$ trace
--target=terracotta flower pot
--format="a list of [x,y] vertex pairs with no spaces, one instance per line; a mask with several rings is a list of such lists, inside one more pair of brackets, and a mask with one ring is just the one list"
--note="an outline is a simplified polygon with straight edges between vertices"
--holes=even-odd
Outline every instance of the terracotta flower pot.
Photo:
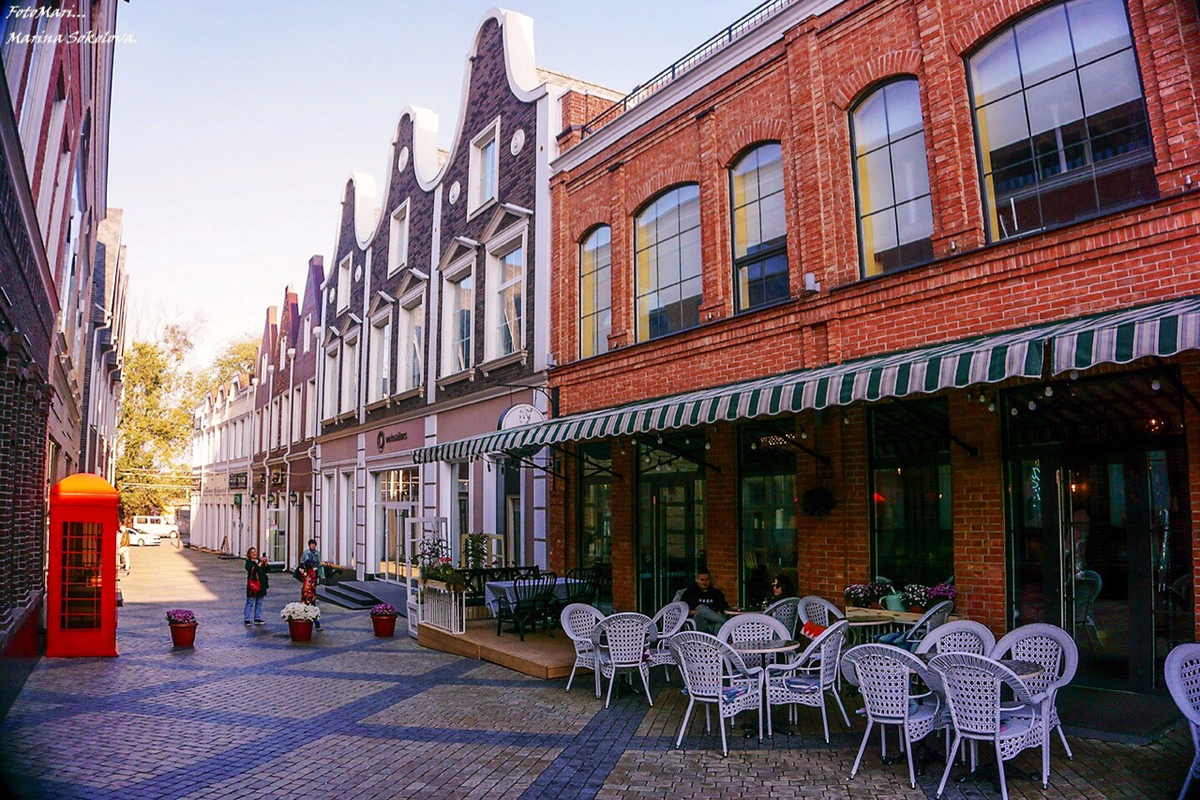
[[371,618],[375,636],[381,638],[389,638],[394,636],[397,617],[393,615],[378,616],[372,615]]
[[926,609],[921,605],[913,604],[908,609],[910,613],[916,613],[921,614],[925,613]]
[[311,640],[314,623],[310,620],[288,620],[290,637],[293,642],[307,642]]
[[194,646],[194,644],[198,623],[193,622],[186,624],[169,624],[174,647],[189,648]]

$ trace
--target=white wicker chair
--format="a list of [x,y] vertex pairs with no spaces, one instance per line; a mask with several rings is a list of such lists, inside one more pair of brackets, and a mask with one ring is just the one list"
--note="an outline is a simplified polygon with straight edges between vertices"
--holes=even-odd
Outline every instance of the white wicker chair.
[[[791,632],[780,622],[772,617],[756,613],[745,613],[733,617],[722,625],[716,636],[720,641],[730,644],[735,648],[740,644],[778,639],[787,640],[792,638]],[[760,655],[754,657],[755,665],[761,667],[768,657]]]
[[1179,795],[1179,800],[1185,800],[1193,780],[1200,775],[1200,644],[1189,643],[1176,646],[1167,656],[1164,669],[1166,683],[1174,701],[1189,723],[1193,741],[1195,755]]
[[774,618],[783,624],[790,632],[790,636],[794,638],[797,626],[800,599],[796,598],[784,598],[772,604],[764,611],[765,615]]
[[[1044,764],[1048,754],[1048,737],[1043,734],[1042,700],[1035,697],[1029,686],[1007,667],[987,657],[964,653],[951,653],[937,656],[930,663],[930,670],[940,674],[955,732],[950,754],[938,788],[937,797],[943,793],[958,750],[964,739],[974,742],[982,741],[991,743],[994,747],[1002,797],[1008,800],[1007,786],[1004,763],[1028,748],[1042,747]],[[1001,688],[1007,685],[1012,691],[1015,702],[1006,704],[1001,702]],[[972,770],[976,764],[972,753]]]
[[799,626],[809,622],[827,627],[834,621],[845,618],[845,614],[835,605],[822,597],[813,595],[804,597],[799,600],[798,610]]
[[[595,646],[592,639],[592,633],[596,625],[604,619],[604,615],[592,606],[580,603],[566,605],[560,615],[561,627],[575,647],[575,661],[565,691],[569,692],[576,670],[581,667],[595,671]],[[598,689],[595,696],[599,696]]]
[[668,646],[669,639],[674,635],[682,630],[688,619],[689,608],[686,603],[681,601],[670,603],[662,608],[652,619],[654,626],[652,633],[652,645],[650,649],[650,659],[651,667],[662,666],[667,680],[670,680],[669,667],[676,664],[674,657]]
[[723,755],[728,755],[728,748],[724,721],[742,711],[758,709],[758,739],[762,739],[762,670],[756,667],[747,667],[740,655],[727,644],[710,635],[692,631],[683,631],[672,637],[669,644],[678,664],[689,694],[689,703],[676,740],[676,748],[680,746],[696,703],[705,704],[706,730],[711,730],[710,706],[717,705]]
[[1056,707],[1056,698],[1058,690],[1073,680],[1079,664],[1078,648],[1073,638],[1062,628],[1047,623],[1034,623],[1016,628],[1001,638],[990,654],[991,659],[1012,659],[1038,663],[1043,669],[1041,674],[1024,682],[1034,694],[1046,693],[1046,700],[1041,706],[1043,713],[1043,731],[1046,738],[1046,746],[1043,752],[1043,786],[1047,785],[1050,771],[1049,744],[1051,731],[1056,729],[1069,759],[1073,759],[1073,754],[1066,739]]
[[988,628],[980,623],[969,620],[957,620],[935,628],[920,641],[915,652],[919,655],[931,652],[938,654],[963,652],[979,655],[990,655],[995,646],[996,641],[994,636]]
[[843,716],[846,726],[850,727],[849,719],[836,687],[838,674],[840,652],[848,630],[848,622],[842,620],[836,622],[817,637],[793,663],[783,665],[775,664],[767,666],[765,675],[767,702],[768,734],[773,737],[773,725],[770,712],[772,706],[797,704],[820,708],[824,727],[826,744],[830,741],[825,697],[826,693],[832,694]]
[[912,652],[918,647],[922,639],[934,630],[947,623],[947,619],[954,609],[954,602],[948,600],[937,603],[906,629],[876,636],[876,642],[894,645],[908,650]]
[[[910,787],[916,786],[912,746],[935,731],[948,728],[949,718],[939,695],[942,689],[940,680],[928,670],[923,662],[904,649],[885,644],[864,644],[849,649],[842,657],[841,670],[848,683],[858,686],[864,698],[867,726],[850,774],[853,779],[859,768],[875,724],[881,727],[880,738],[883,758],[887,759],[885,730],[883,726],[894,725],[899,727],[908,763]],[[914,673],[929,688],[928,692],[914,694],[912,677]]]
[[641,677],[649,704],[653,705],[649,684],[649,665],[648,649],[650,633],[653,626],[649,617],[636,613],[619,613],[606,617],[597,624],[592,633],[593,643],[597,651],[596,691],[599,697],[601,676],[610,679],[604,707],[609,708],[614,683],[618,672],[636,670]]

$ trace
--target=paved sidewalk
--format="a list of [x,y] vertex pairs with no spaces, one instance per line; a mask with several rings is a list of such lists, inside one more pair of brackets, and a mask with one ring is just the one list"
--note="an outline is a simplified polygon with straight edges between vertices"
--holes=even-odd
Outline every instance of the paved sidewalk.
[[[914,792],[908,788],[905,764],[882,765],[874,743],[856,780],[846,780],[861,734],[831,720],[835,740],[825,746],[816,710],[802,709],[797,735],[762,743],[733,734],[729,758],[719,757],[719,742],[696,725],[680,751],[672,745],[687,699],[657,671],[653,709],[636,695],[615,699],[610,710],[591,698],[589,673],[566,695],[563,681],[539,681],[493,665],[425,650],[406,637],[374,639],[367,613],[324,607],[325,630],[310,644],[291,644],[278,610],[299,596],[299,585],[288,575],[273,575],[266,604],[268,625],[246,629],[241,620],[244,573],[239,562],[165,546],[133,549],[133,572],[121,581],[125,599],[119,632],[120,658],[42,660],[0,728],[0,767],[13,792],[22,797],[187,798],[334,796],[338,798],[447,797],[932,797],[940,774],[935,763]],[[1174,797],[1191,760],[1191,741],[1181,729],[1151,747],[1133,747],[1073,738],[1076,760],[1067,762],[1056,745],[1051,788],[1043,794],[1039,783],[1010,780],[1011,797]],[[200,622],[195,650],[172,650],[164,613],[179,605],[195,610]],[[987,781],[977,786],[952,784],[947,797],[998,797]],[[1020,756],[1016,767],[1037,770],[1037,752]]]

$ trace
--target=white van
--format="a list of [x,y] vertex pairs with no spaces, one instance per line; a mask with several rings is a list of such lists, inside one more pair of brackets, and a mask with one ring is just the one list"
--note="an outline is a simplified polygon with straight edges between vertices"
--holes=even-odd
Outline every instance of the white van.
[[158,516],[135,516],[132,523],[132,527],[144,532],[157,534],[162,537],[167,537],[173,539],[179,539],[179,534],[178,527],[173,523],[167,521],[163,518]]

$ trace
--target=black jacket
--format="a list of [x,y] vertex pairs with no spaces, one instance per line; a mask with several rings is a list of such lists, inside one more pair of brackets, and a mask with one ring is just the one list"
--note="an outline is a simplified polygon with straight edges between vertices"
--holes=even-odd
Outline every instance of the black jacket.
[[681,600],[687,603],[690,609],[695,610],[699,605],[704,605],[717,612],[725,612],[729,605],[722,591],[710,585],[707,590],[701,589],[699,585],[694,583],[684,591]]
[[[268,588],[269,581],[268,574],[268,568],[260,565],[256,562],[249,559],[244,559],[244,567],[247,573],[247,584],[251,580],[258,580],[261,585],[259,593],[253,596],[261,597],[266,595]],[[247,596],[251,596],[248,587],[247,588]]]

